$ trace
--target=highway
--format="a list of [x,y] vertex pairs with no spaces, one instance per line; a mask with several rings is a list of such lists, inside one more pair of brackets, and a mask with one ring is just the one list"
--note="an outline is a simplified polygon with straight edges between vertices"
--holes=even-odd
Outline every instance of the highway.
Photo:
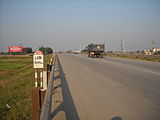
[[[67,111],[73,113],[68,116],[67,119],[80,120],[160,120],[160,63],[149,62],[145,61],[137,60],[132,60],[120,58],[104,57],[106,58],[89,58],[85,55],[75,55],[62,53],[63,54],[58,54],[61,68],[61,75],[63,71],[63,78],[65,78],[68,89],[70,94],[66,98],[71,102],[65,102],[65,106],[67,107]],[[75,113],[77,115],[72,115]]]

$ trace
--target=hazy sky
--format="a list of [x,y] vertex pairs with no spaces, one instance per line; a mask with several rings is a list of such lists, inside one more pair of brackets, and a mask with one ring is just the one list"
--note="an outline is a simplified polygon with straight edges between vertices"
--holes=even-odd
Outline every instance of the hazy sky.
[[136,50],[151,49],[152,45],[151,43],[152,39],[157,43],[153,46],[160,48],[160,0],[0,0],[0,51],[7,51],[7,46],[11,45],[14,46],[22,44],[25,47],[31,47],[35,50],[42,46],[50,47],[56,50],[76,49],[83,48],[89,43],[105,43],[108,50],[112,50],[116,51],[120,50],[120,40],[124,40],[126,50]]

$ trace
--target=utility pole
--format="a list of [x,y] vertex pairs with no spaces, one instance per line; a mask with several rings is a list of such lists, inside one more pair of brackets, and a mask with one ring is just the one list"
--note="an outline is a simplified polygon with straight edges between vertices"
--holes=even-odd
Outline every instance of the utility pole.
[[124,51],[123,46],[123,42],[124,41],[120,40],[121,44],[120,43],[121,47],[121,53],[123,53],[123,49]]
[[154,47],[155,42],[156,43],[154,39],[153,38],[151,44],[152,42],[152,50]]

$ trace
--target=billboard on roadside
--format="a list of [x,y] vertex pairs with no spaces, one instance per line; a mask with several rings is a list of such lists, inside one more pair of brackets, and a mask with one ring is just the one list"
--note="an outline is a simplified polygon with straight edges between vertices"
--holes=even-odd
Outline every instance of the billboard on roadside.
[[23,52],[23,46],[9,46],[8,48],[8,52]]

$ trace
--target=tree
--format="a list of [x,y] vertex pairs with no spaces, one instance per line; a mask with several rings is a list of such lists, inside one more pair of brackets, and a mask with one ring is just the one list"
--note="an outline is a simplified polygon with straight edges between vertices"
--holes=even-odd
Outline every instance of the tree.
[[137,50],[136,53],[140,53],[140,50]]
[[32,48],[28,47],[27,47],[23,48],[24,55],[25,54],[33,53],[32,52]]
[[49,54],[53,53],[53,50],[51,48],[47,47],[46,50],[47,54]]
[[88,52],[86,51],[88,50],[85,49],[81,50],[81,52]]
[[39,50],[43,52],[43,54],[49,54],[53,53],[53,52],[52,48],[48,47],[44,47],[42,46],[38,48],[40,49]]
[[156,52],[155,51],[154,55],[160,55],[160,51]]

